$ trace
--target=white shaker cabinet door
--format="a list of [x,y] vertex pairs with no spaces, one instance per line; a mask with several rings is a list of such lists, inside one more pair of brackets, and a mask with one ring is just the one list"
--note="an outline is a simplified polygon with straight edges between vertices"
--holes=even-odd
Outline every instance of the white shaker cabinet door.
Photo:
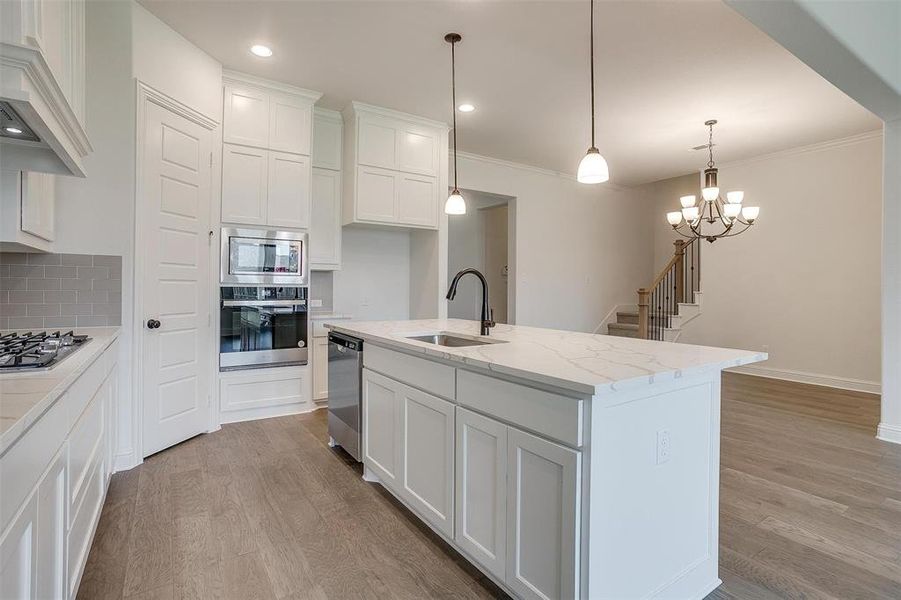
[[468,410],[458,407],[456,417],[456,508],[455,541],[471,556],[500,580],[504,579],[506,563],[507,461],[507,426]]
[[318,167],[338,171],[342,169],[343,133],[343,123],[340,113],[318,109],[314,110],[313,125],[313,138],[312,159],[314,168]]
[[39,575],[36,580],[36,598],[66,598],[66,540],[67,518],[66,446],[63,447],[38,486],[37,496],[38,526],[35,557],[36,570]]
[[323,400],[328,398],[328,353],[329,343],[327,337],[313,337],[313,363],[312,367],[313,377],[313,400]]
[[397,168],[402,171],[436,176],[439,171],[439,153],[440,135],[437,129],[410,125],[406,125],[398,132],[399,140],[399,158]]
[[513,428],[508,428],[508,456],[507,561],[505,582],[520,598],[539,600],[562,598],[577,598],[579,594],[579,570],[576,558],[579,538],[580,480],[580,453]]
[[399,383],[363,368],[362,384],[363,404],[363,463],[375,473],[386,487],[401,493],[400,478],[400,470],[402,465],[401,446],[401,408],[398,392]]
[[268,169],[268,151],[254,148],[223,144],[222,173],[222,221],[227,223],[265,225],[266,217]]
[[389,119],[378,117],[360,118],[358,125],[358,137],[357,160],[360,165],[372,166],[393,169],[398,169],[397,140],[399,127],[397,122]]
[[266,223],[270,226],[296,228],[308,228],[310,223],[310,184],[311,170],[309,157],[300,155],[280,152],[268,152],[268,194]]
[[398,176],[395,172],[373,167],[359,166],[357,176],[357,195],[356,218],[360,220],[378,222],[393,223],[397,222],[397,184]]
[[341,259],[341,172],[313,167],[312,173],[311,215],[310,238],[310,262],[313,269],[336,269],[340,267]]
[[269,148],[278,151],[309,155],[311,151],[312,133],[312,105],[309,101],[283,94],[274,93],[270,95],[269,116]]
[[398,177],[398,197],[397,202],[398,222],[402,224],[430,227],[437,227],[437,180],[433,177],[400,173]]
[[28,600],[36,598],[36,550],[38,516],[37,511],[37,495],[33,493],[25,503],[17,517],[11,522],[0,541],[0,598],[7,598]]
[[402,405],[403,495],[409,505],[436,528],[449,537],[453,537],[454,503],[454,442],[455,428],[454,423],[455,409],[454,404],[408,386],[399,384],[400,401]]
[[33,172],[22,172],[21,218],[21,231],[52,242],[55,236],[55,176],[47,173]]
[[268,94],[261,90],[230,85],[226,85],[224,91],[224,121],[223,142],[266,148],[269,144],[270,120],[270,99]]

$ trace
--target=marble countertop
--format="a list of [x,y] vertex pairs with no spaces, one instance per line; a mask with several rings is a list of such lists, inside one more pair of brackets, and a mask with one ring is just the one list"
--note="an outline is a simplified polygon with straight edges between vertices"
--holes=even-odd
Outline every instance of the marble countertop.
[[339,313],[333,312],[328,310],[319,312],[315,310],[310,313],[310,318],[313,320],[321,320],[334,319],[339,320],[350,319],[354,318],[349,314]]
[[327,328],[354,336],[375,344],[461,363],[472,367],[549,385],[583,394],[602,394],[766,360],[766,353],[557,330],[501,324],[492,329],[487,340],[507,342],[467,347],[445,347],[409,339],[409,336],[445,332],[479,337],[479,322],[454,319],[348,322],[325,323]]
[[0,455],[25,432],[78,378],[103,352],[119,335],[121,327],[89,327],[76,329],[75,334],[87,334],[92,338],[86,345],[49,370],[28,372],[0,373]]

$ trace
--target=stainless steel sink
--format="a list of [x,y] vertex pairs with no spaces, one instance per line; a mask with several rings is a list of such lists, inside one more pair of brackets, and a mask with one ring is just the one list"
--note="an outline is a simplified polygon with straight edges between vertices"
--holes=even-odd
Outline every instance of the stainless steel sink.
[[447,347],[463,347],[485,345],[504,342],[504,340],[488,340],[464,337],[445,333],[430,334],[415,336],[410,336],[406,339],[410,339]]

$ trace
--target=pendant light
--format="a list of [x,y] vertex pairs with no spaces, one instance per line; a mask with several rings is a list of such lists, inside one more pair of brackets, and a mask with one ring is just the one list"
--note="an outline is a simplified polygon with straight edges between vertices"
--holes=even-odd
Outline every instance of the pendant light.
[[451,46],[452,70],[452,101],[453,123],[453,169],[454,173],[453,189],[446,202],[445,207],[445,213],[451,215],[461,215],[466,213],[466,206],[465,201],[457,186],[457,171],[456,114],[455,77],[455,44],[462,40],[462,36],[457,33],[447,33],[444,38]]
[[591,104],[591,146],[579,165],[577,179],[580,183],[595,184],[606,182],[609,178],[609,171],[607,163],[595,145],[595,98],[594,65],[594,0],[589,0],[590,4],[590,78],[591,88],[590,92]]

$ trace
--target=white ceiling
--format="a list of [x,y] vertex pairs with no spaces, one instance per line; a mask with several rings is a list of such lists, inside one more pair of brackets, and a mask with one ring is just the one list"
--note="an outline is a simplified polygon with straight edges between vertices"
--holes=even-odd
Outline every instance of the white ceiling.
[[[444,33],[455,30],[464,36],[457,48],[458,102],[471,101],[478,109],[472,114],[458,114],[458,145],[461,150],[573,174],[589,143],[588,64],[588,2],[551,1],[537,2],[464,0],[448,1],[201,1],[141,0],[142,5],[229,68],[323,92],[322,105],[340,110],[352,99],[450,122],[450,48],[443,40]],[[598,146],[609,162],[613,181],[627,186],[687,173],[704,165],[707,156],[688,149],[706,142],[705,119],[718,118],[716,158],[725,162],[877,129],[882,123],[718,0],[650,2],[599,1],[596,5]],[[269,59],[256,58],[247,51],[254,42],[268,44],[276,53]]]

